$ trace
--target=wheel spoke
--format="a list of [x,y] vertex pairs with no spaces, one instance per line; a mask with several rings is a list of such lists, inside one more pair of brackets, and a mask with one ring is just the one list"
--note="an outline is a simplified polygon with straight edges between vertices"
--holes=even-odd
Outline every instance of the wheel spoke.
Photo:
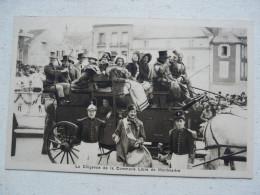
[[78,152],[79,152],[79,150],[74,148],[71,149],[74,150]]
[[80,158],[76,155],[78,154],[75,154],[75,151],[74,153],[72,149],[71,151],[72,153],[78,160]]
[[67,162],[68,165],[69,163],[69,159],[68,152],[66,152]]
[[53,151],[61,149],[60,147],[58,148],[53,148],[48,150],[51,151],[53,150]]
[[72,161],[74,165],[75,163],[70,151],[69,150],[69,154],[72,160]]
[[60,162],[60,165],[62,163],[65,155],[65,153],[64,151],[62,158]]
[[52,159],[55,160],[55,158],[61,154],[63,152],[61,151]]
[[55,141],[50,139],[48,139],[49,141],[56,144],[61,145],[61,143]]

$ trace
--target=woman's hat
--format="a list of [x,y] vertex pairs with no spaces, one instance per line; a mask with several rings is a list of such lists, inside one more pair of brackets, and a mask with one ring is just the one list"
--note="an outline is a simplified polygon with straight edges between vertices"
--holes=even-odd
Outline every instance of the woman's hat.
[[145,56],[148,56],[149,60],[148,59],[148,64],[152,59],[152,55],[149,53],[143,53],[141,56],[141,62]]
[[167,51],[158,51],[159,54],[159,58],[157,59],[162,59],[169,58],[172,56],[168,56]]
[[129,106],[128,104],[126,111],[129,112],[132,110],[137,110],[136,106],[134,104],[130,104]]
[[112,61],[112,58],[110,53],[108,52],[104,52],[99,60],[100,61],[104,58],[105,58],[109,61]]
[[141,57],[141,53],[138,51],[134,51],[132,55],[137,54],[139,61]]
[[117,64],[117,60],[120,58],[123,59],[124,63],[126,62],[125,57],[126,56],[121,55],[117,55],[115,58],[115,64]]
[[180,119],[181,119],[185,120],[185,116],[183,111],[181,110],[177,111],[176,110],[174,118],[175,120]]

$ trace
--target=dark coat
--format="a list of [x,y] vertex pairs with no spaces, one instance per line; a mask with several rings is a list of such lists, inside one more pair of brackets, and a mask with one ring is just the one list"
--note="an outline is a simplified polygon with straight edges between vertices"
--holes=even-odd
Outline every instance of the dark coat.
[[128,65],[127,63],[126,69],[130,72],[132,77],[136,77],[136,75],[138,68],[136,64],[134,63],[129,63]]
[[77,131],[77,138],[82,141],[88,143],[95,143],[102,139],[104,134],[105,122],[98,119],[97,118],[91,119],[88,117],[86,117],[82,119],[77,119],[78,130]]
[[62,68],[58,66],[54,66],[53,64],[49,64],[44,67],[44,72],[46,76],[46,78],[43,82],[43,87],[46,88],[44,89],[49,88],[54,85],[58,82],[58,78],[63,74],[61,72]]
[[181,62],[173,61],[171,62],[170,71],[171,73],[174,78],[177,79],[181,76],[183,76],[185,79],[187,76],[186,72],[186,68],[185,65]]

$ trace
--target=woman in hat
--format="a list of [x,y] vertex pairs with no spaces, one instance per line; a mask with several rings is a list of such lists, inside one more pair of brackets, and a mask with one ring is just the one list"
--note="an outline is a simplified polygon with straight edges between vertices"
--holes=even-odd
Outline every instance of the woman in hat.
[[194,138],[196,138],[198,134],[194,131],[185,128],[185,119],[184,112],[180,110],[175,113],[175,118],[174,116],[175,122],[175,128],[171,130],[170,131],[170,144],[171,164],[171,168],[178,169],[191,169],[191,164],[193,163],[195,155],[195,149]]
[[153,92],[152,86],[151,73],[152,71],[149,65],[150,60],[151,62],[152,57],[150,53],[143,53],[141,57],[139,69],[139,75],[137,79],[142,85],[146,93],[148,98],[152,98],[152,90]]
[[112,60],[111,55],[109,52],[104,52],[99,60],[100,61],[99,66],[101,73],[105,74],[105,72],[108,66],[110,65]]
[[128,63],[126,66],[127,70],[132,74],[130,75],[134,78],[133,79],[137,80],[137,76],[138,77],[140,72],[139,68],[140,62],[139,62],[141,57],[141,53],[138,51],[134,51],[132,57],[132,62]]
[[144,129],[143,122],[138,119],[137,116],[137,109],[135,105],[131,104],[127,106],[127,117],[124,118],[120,120],[116,130],[115,131],[112,136],[112,139],[116,142],[117,156],[117,160],[121,165],[125,166],[126,164],[126,157],[127,153],[137,148],[143,143],[144,143],[145,138],[146,138]]
[[123,99],[125,95],[130,94],[132,101],[136,105],[138,110],[141,111],[148,107],[149,103],[145,92],[143,86],[139,83],[132,77],[130,72],[125,68],[124,69],[124,64],[125,60],[123,56],[117,56],[115,59],[116,66],[111,66],[107,68],[107,73],[112,81],[113,83],[112,87],[115,93],[119,93],[123,94]]

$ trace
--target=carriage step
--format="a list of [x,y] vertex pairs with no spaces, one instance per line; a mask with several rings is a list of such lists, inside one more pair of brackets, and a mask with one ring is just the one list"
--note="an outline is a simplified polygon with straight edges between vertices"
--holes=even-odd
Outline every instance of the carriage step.
[[14,131],[16,139],[17,138],[42,138],[43,136],[44,130],[42,129],[15,129]]

